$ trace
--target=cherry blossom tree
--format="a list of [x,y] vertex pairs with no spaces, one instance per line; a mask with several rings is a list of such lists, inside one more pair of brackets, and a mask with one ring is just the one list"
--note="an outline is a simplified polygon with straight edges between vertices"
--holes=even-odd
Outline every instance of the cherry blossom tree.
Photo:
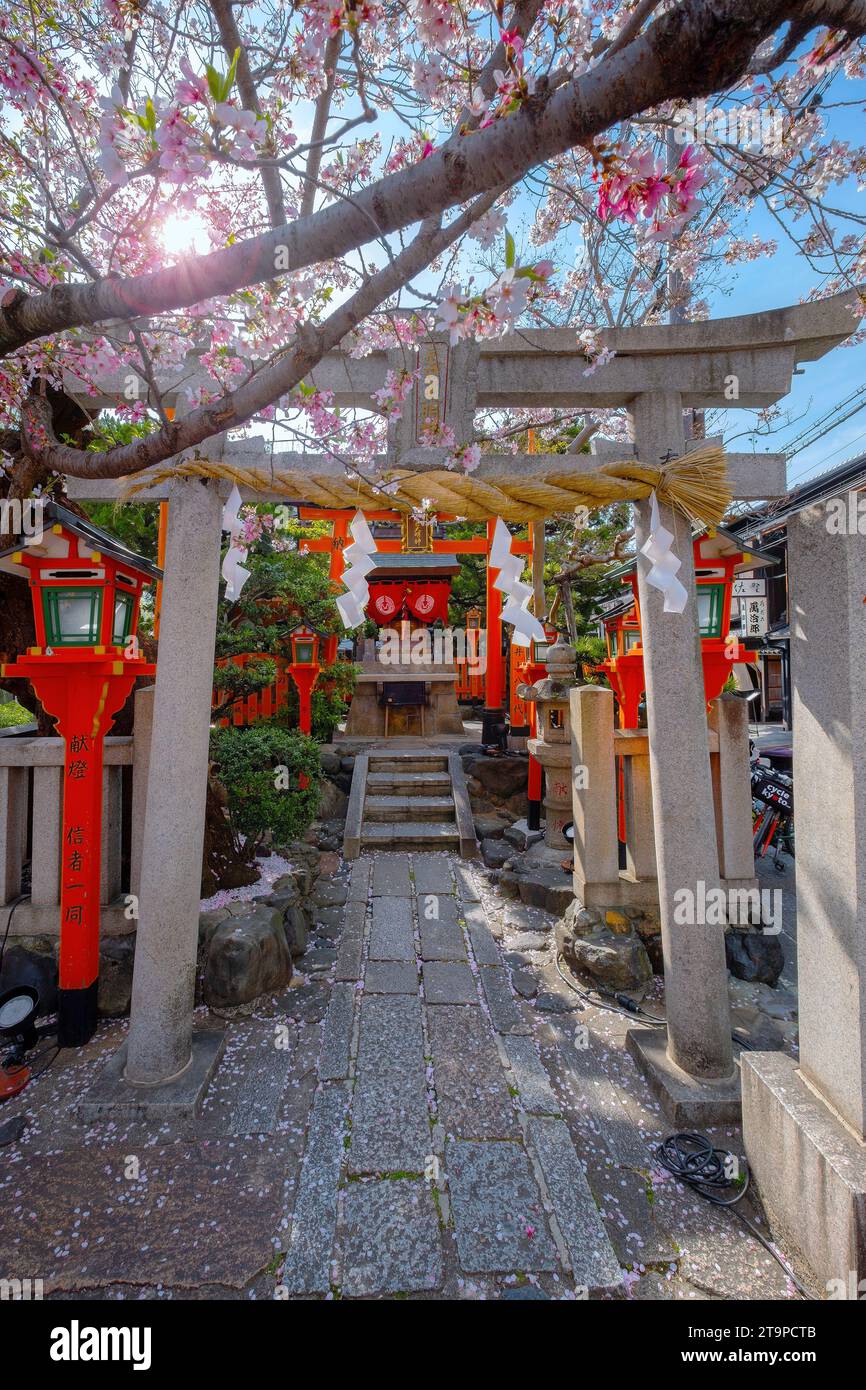
[[[4,0],[0,18],[0,161],[0,438],[12,491],[22,496],[59,475],[118,477],[187,453],[222,431],[269,430],[276,445],[298,439],[360,467],[382,449],[388,419],[398,415],[413,384],[412,349],[433,328],[460,339],[495,337],[522,325],[573,325],[592,372],[608,360],[605,328],[656,320],[671,309],[699,318],[707,313],[706,295],[737,263],[773,253],[773,243],[749,230],[749,212],[762,201],[811,266],[816,295],[863,279],[862,218],[835,203],[833,188],[864,176],[866,155],[835,132],[846,84],[862,77],[866,0],[515,0],[477,4],[438,0],[87,0],[74,7],[38,0],[25,7]],[[325,354],[339,347],[352,357],[402,344],[407,366],[391,373],[365,413],[346,416],[304,381]],[[70,405],[70,394],[85,400],[107,376],[144,383],[144,390],[118,388],[110,432]],[[437,439],[450,445],[449,466],[472,469],[480,456],[475,441]],[[500,448],[526,421],[490,423]],[[562,421],[553,414],[534,423],[555,433]],[[167,409],[181,387],[187,409]]]

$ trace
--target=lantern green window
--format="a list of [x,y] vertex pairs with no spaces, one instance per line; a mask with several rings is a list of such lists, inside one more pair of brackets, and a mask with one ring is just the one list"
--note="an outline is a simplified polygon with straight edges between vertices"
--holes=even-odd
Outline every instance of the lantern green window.
[[725,583],[717,584],[698,584],[696,593],[700,633],[701,637],[722,637],[722,620],[724,609]]
[[102,607],[102,588],[82,585],[70,588],[56,587],[46,587],[43,591],[43,607],[48,645],[53,646],[81,646],[96,645],[99,641]]
[[114,645],[123,645],[130,633],[134,606],[134,600],[133,595],[116,590],[115,593],[112,641]]

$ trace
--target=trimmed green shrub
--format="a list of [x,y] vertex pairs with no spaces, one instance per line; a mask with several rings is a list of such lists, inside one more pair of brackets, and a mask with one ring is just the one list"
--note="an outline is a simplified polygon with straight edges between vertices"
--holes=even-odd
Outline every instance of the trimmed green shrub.
[[35,715],[14,700],[10,702],[0,703],[0,728],[7,728],[30,724],[35,722]]
[[[319,797],[320,766],[318,745],[314,740],[294,730],[283,729],[271,723],[261,723],[245,728],[228,727],[214,730],[211,735],[211,753],[214,775],[226,790],[228,816],[235,831],[259,844],[270,830],[274,845],[284,845],[301,837],[315,818]],[[307,777],[307,787],[302,789],[299,784],[302,773]]]

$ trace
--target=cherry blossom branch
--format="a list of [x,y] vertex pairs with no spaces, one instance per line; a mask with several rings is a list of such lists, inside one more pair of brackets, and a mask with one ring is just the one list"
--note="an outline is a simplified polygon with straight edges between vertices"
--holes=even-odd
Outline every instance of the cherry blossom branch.
[[565,452],[573,454],[578,453],[582,450],[583,446],[600,428],[600,422],[593,419],[591,419],[586,422],[581,430],[569,444]]
[[386,235],[438,214],[493,187],[508,187],[537,165],[602,133],[613,125],[670,99],[688,100],[728,88],[743,76],[758,47],[792,14],[866,33],[866,0],[746,0],[681,0],[617,53],[604,56],[596,67],[576,77],[552,94],[542,91],[522,104],[519,110],[475,133],[454,138],[429,157],[363,189],[352,200],[206,256],[186,260],[169,269],[133,277],[117,277],[92,285],[60,284],[36,296],[20,295],[0,313],[0,349],[7,351],[50,333],[113,319],[125,320],[186,306],[273,278],[275,270],[292,271],[349,253],[376,236]]
[[[238,57],[236,75],[237,87],[245,108],[260,117],[262,112],[246,49],[242,41],[233,13],[231,0],[210,0],[211,7],[229,63],[237,51]],[[286,223],[286,211],[279,171],[266,165],[261,168],[261,177],[272,227],[278,227]]]
[[302,218],[311,215],[314,209],[316,190],[333,94],[336,81],[337,69],[342,41],[342,31],[337,32],[329,38],[324,50],[323,63],[325,74],[325,85],[316,103],[310,141],[310,149],[304,176],[304,189],[300,210]]
[[102,452],[81,450],[61,443],[54,432],[50,405],[43,395],[28,396],[22,412],[22,436],[27,456],[52,471],[88,478],[126,476],[169,459],[215,435],[244,425],[252,416],[296,387],[326,354],[379,305],[464,234],[493,205],[501,190],[497,188],[481,196],[471,207],[444,227],[431,223],[422,228],[409,246],[381,271],[371,277],[320,326],[300,329],[294,346],[240,388],[171,422],[148,436]]

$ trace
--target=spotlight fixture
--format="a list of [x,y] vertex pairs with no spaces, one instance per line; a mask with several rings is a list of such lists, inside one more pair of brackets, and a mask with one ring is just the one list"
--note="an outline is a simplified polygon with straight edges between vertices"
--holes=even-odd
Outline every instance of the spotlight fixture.
[[0,995],[0,1036],[18,1044],[22,1052],[30,1050],[35,1044],[37,1040],[36,1016],[38,1008],[39,998],[37,991],[30,986],[18,986]]
[[21,1092],[31,1079],[31,1069],[26,1063],[26,1055],[36,1044],[39,1034],[35,1021],[38,1008],[39,998],[36,990],[28,986],[18,986],[0,995],[0,1039],[11,1044],[11,1049],[0,1061],[0,1102],[10,1099]]

